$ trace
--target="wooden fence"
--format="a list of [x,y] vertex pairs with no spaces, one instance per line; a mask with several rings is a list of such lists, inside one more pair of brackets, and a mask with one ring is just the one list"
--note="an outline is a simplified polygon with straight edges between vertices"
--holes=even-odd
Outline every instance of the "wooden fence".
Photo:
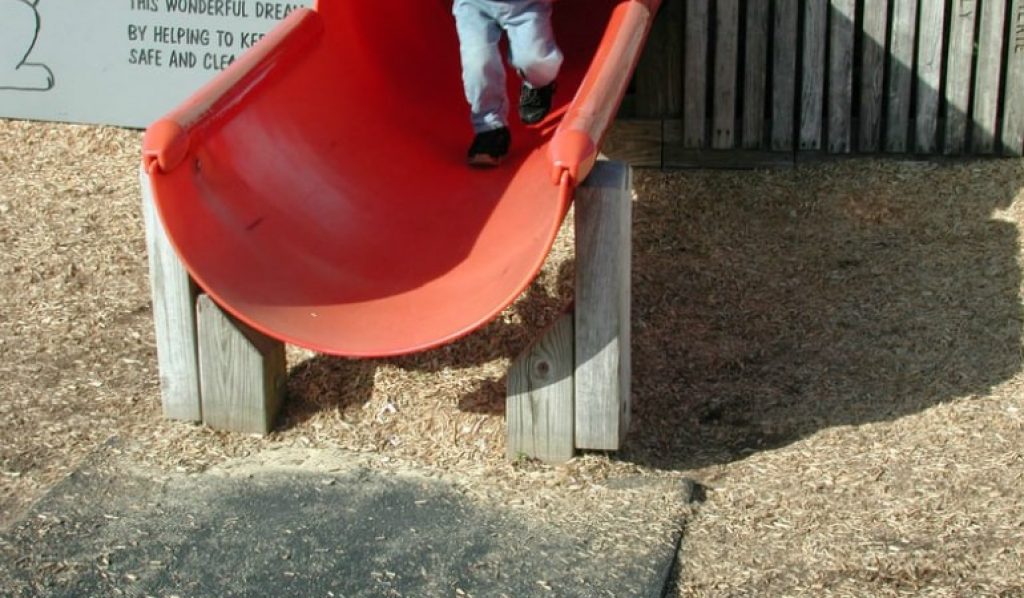
[[665,0],[618,121],[605,145],[607,153],[636,165],[674,167],[713,164],[743,166],[795,161],[807,157],[850,154],[975,155],[1024,155],[1024,0]]

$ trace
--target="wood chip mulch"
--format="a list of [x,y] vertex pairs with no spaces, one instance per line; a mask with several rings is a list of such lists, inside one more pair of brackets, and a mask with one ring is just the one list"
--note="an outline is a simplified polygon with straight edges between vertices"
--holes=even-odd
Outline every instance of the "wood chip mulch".
[[[574,524],[587,525],[589,513],[618,513],[630,507],[602,490],[611,478],[697,479],[705,501],[690,514],[677,579],[678,596],[1024,596],[1024,377],[1022,366],[1024,169],[1022,160],[981,160],[941,163],[857,159],[777,171],[637,172],[634,226],[634,423],[627,450],[618,456],[586,455],[560,468],[504,460],[504,375],[510,361],[571,301],[572,232],[565,229],[536,284],[492,325],[449,347],[399,359],[360,361],[326,358],[290,347],[289,403],[274,433],[265,438],[221,433],[161,419],[137,173],[141,133],[112,128],[0,120],[0,528],[11,522],[106,439],[116,435],[139,465],[191,473],[269,450],[346,448],[458,478],[468,494],[530,509],[533,514],[579,512]],[[666,523],[685,514],[664,513]]]

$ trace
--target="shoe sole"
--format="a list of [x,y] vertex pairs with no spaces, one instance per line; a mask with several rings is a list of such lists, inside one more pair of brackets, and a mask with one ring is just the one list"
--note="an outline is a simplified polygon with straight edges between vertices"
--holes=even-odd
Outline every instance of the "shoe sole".
[[491,168],[500,165],[502,158],[484,154],[478,154],[468,158],[468,165],[472,167],[481,168]]

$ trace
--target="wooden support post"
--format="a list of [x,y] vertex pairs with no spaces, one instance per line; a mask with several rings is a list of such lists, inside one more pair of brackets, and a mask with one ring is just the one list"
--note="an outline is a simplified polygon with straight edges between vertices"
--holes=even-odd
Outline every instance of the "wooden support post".
[[270,431],[278,411],[283,402],[286,378],[286,363],[283,343],[265,336],[224,313],[208,295],[199,296],[197,307],[203,419],[204,423],[215,429],[239,432],[264,434]]
[[158,217],[148,175],[143,171],[140,176],[152,296],[163,413],[169,419],[202,422],[215,429],[253,433],[269,433],[283,399],[286,368],[284,345],[257,332],[228,316],[206,295],[202,295],[175,252]]
[[576,242],[575,349],[575,447],[581,449],[618,450],[627,431],[630,415],[630,292],[632,170],[628,165],[620,162],[602,162],[597,164],[585,183],[577,190],[575,212]]
[[563,461],[572,457],[575,449],[618,450],[630,423],[630,286],[632,171],[626,163],[601,161],[576,193],[576,295],[573,313],[565,314],[513,363],[509,373],[507,394],[508,456],[513,459],[523,455],[549,461]]
[[171,245],[157,214],[149,178],[145,171],[139,171],[142,194],[142,210],[145,224],[158,363],[163,414],[171,420],[202,421],[195,310],[196,287]]
[[513,363],[508,375],[507,406],[507,454],[511,461],[523,455],[551,462],[561,462],[572,458],[574,451],[573,419],[574,387],[574,338],[573,313],[562,315],[542,336]]

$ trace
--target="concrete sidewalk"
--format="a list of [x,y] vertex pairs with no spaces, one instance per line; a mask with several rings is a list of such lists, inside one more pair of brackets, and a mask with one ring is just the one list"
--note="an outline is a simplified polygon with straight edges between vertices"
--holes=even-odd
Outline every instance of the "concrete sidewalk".
[[[164,598],[251,596],[395,597],[478,596],[663,597],[684,525],[681,514],[652,535],[638,532],[636,521],[646,521],[641,500],[628,516],[606,518],[593,525],[578,526],[530,517],[530,512],[471,498],[454,483],[408,470],[392,471],[377,469],[364,456],[338,451],[290,451],[243,460],[202,474],[189,475],[146,472],[133,465],[108,444],[34,506],[28,516],[0,535],[0,594],[7,596],[154,596]],[[660,508],[684,510],[691,492],[687,484],[639,478],[617,481],[623,492],[657,495]]]

